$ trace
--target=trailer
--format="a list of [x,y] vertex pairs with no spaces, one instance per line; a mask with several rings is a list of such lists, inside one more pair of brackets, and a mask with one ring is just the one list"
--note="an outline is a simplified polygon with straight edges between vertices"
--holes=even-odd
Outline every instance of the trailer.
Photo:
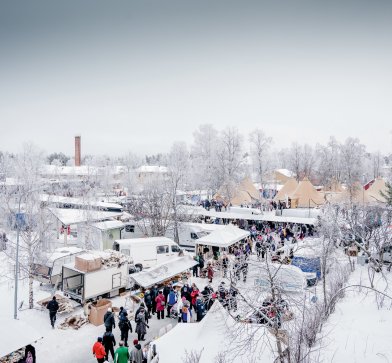
[[62,266],[62,283],[64,295],[69,297],[83,304],[87,302],[95,300],[102,297],[113,297],[119,295],[121,291],[127,289],[129,282],[129,268],[128,264],[119,265],[108,267],[103,266],[98,270],[86,272],[79,270],[71,263]]
[[62,279],[62,266],[68,263],[72,263],[75,261],[75,257],[83,253],[84,251],[83,249],[75,247],[62,247],[55,250],[51,253],[44,254],[41,258],[33,263],[33,278],[38,281],[42,283],[50,283],[48,284],[56,285],[60,283]]

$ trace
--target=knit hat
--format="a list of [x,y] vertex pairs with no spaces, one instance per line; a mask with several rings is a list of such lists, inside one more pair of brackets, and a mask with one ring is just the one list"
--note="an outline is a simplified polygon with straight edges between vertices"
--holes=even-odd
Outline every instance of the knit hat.
[[138,339],[134,339],[133,342],[134,345],[137,345],[138,343]]

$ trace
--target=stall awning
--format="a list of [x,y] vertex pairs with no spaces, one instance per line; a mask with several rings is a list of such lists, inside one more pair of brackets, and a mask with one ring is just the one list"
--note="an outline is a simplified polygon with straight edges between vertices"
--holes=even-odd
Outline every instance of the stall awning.
[[171,278],[189,269],[198,264],[190,255],[184,255],[186,256],[179,257],[162,264],[156,266],[150,269],[135,273],[129,276],[135,281],[135,283],[144,288],[147,288]]
[[44,338],[41,334],[31,326],[20,320],[8,319],[1,318],[0,323],[2,327],[6,327],[6,334],[2,334],[0,348],[0,358],[1,358],[9,354],[37,341],[38,340]]
[[196,240],[196,244],[203,245],[212,246],[226,248],[247,237],[250,235],[250,232],[236,227],[231,225],[227,225],[224,229],[217,230],[213,232],[208,235]]

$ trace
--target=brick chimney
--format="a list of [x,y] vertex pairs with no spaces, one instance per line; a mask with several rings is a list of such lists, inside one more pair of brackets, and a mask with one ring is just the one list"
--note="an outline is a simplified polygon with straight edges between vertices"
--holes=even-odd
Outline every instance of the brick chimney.
[[81,164],[81,136],[75,136],[75,166],[80,166]]

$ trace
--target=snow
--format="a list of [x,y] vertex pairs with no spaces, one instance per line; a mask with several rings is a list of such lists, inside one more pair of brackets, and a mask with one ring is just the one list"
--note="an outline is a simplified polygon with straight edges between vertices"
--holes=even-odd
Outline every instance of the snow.
[[[390,362],[392,359],[392,345],[390,344],[392,320],[392,310],[391,312],[392,300],[389,298],[379,299],[379,301],[383,300],[383,304],[378,308],[375,293],[365,288],[357,288],[348,289],[344,298],[338,302],[334,313],[330,316],[321,333],[322,340],[320,345],[323,349],[316,353],[321,355],[321,361],[334,363],[347,362],[365,363]],[[368,277],[368,265],[362,266],[356,265],[356,269],[349,278],[348,285],[359,284],[369,286]],[[391,296],[391,290],[389,286],[392,282],[392,278],[391,273],[386,273],[387,280],[385,281],[380,274],[376,274],[375,285],[377,289]]]
[[141,173],[166,173],[168,172],[168,168],[164,166],[163,166],[144,165],[136,169],[136,172]]
[[111,221],[105,221],[92,224],[91,226],[103,231],[105,231],[115,229],[122,228],[126,225],[123,222],[115,220]]
[[224,229],[214,231],[208,235],[201,238],[195,241],[198,245],[204,245],[220,247],[228,247],[245,238],[250,235],[249,231],[246,231],[234,226],[230,225],[226,225]]
[[7,327],[7,334],[2,334],[1,340],[0,351],[0,357],[5,356],[29,344],[31,344],[37,341],[43,337],[38,331],[29,325],[25,322],[20,320],[16,320],[9,318],[0,318],[0,323],[2,327]]
[[189,269],[198,264],[191,256],[185,254],[185,256],[173,259],[165,263],[160,264],[150,269],[141,271],[141,272],[130,275],[131,279],[132,279],[139,285],[145,288],[150,287],[183,272]]

